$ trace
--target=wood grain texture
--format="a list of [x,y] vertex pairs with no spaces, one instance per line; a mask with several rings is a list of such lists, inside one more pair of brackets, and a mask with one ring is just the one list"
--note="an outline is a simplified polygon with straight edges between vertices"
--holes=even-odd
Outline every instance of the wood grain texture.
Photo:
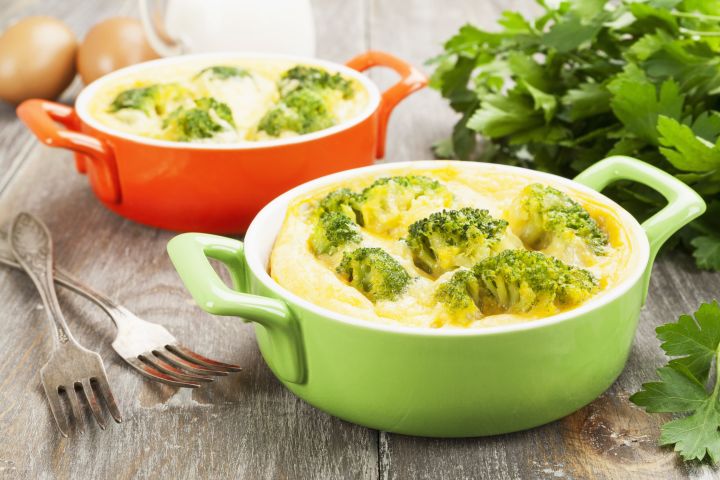
[[[55,430],[39,383],[38,372],[52,344],[38,297],[23,274],[0,268],[0,479],[71,478],[115,479],[134,478],[381,478],[385,479],[428,478],[547,479],[718,478],[718,472],[705,465],[684,466],[671,451],[655,446],[662,416],[647,415],[626,400],[664,361],[653,331],[655,326],[695,309],[699,303],[720,296],[720,275],[698,272],[684,254],[663,258],[657,266],[628,367],[610,391],[584,409],[560,421],[531,431],[489,438],[451,440],[423,439],[376,432],[330,417],[289,394],[272,375],[260,357],[251,327],[231,318],[212,317],[198,310],[182,286],[165,253],[165,244],[173,234],[137,225],[106,211],[91,194],[85,178],[75,173],[70,153],[39,146],[15,118],[12,109],[3,105],[0,109],[0,226],[20,210],[30,210],[45,221],[54,234],[58,262],[88,283],[108,293],[142,317],[166,325],[180,340],[199,351],[244,366],[244,371],[196,391],[180,391],[145,381],[125,367],[109,346],[114,334],[110,321],[92,305],[63,291],[60,296],[70,327],[81,343],[101,353],[126,420],[123,425],[111,425],[105,433],[90,427],[83,435],[62,440]],[[441,43],[466,21],[490,27],[504,7],[532,11],[531,0],[500,1],[362,0],[344,1],[314,0],[319,56],[341,62],[370,47],[388,51],[419,65],[439,51]],[[390,124],[387,162],[431,157],[430,143],[448,134],[456,117],[435,91],[425,90],[399,105]],[[105,2],[4,0],[0,14],[0,26],[19,16],[42,13],[65,19],[79,35],[104,15],[134,13],[135,0]],[[384,87],[396,79],[391,72],[373,71],[370,75]],[[70,102],[77,85],[63,97]]]

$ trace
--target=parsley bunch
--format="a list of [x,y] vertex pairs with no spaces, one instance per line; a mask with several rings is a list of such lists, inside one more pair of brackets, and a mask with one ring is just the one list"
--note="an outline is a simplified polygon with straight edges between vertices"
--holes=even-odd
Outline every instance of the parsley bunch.
[[[708,212],[680,233],[678,240],[692,250],[700,268],[720,270],[720,2],[701,0],[572,0],[552,6],[538,0],[544,12],[532,21],[515,12],[503,12],[498,32],[488,32],[467,24],[445,43],[443,53],[429,62],[437,66],[431,82],[461,115],[450,137],[433,145],[438,157],[498,162],[524,166],[571,177],[608,155],[623,154],[637,157],[665,170],[695,188],[708,202]],[[619,181],[606,192],[641,220],[663,207],[665,199],[648,188]],[[487,140],[483,148],[478,148],[478,133]]]
[[714,464],[720,462],[720,373],[717,366],[720,355],[720,305],[715,301],[709,304],[702,304],[694,316],[682,315],[677,322],[660,326],[656,330],[658,338],[663,342],[661,346],[668,356],[675,357],[665,366],[657,370],[661,381],[643,384],[641,391],[630,397],[631,401],[651,412],[689,413],[662,426],[660,445],[674,445],[675,450],[686,460],[703,460],[707,455]]

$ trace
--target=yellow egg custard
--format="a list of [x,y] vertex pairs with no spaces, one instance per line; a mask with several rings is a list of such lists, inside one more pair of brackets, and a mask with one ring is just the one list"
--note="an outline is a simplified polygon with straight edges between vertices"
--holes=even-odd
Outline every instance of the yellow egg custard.
[[339,313],[381,323],[440,328],[475,328],[529,321],[569,310],[605,293],[621,281],[634,265],[632,254],[634,241],[615,209],[576,189],[518,170],[510,174],[503,170],[481,175],[475,170],[455,166],[439,169],[398,171],[353,179],[304,195],[291,203],[270,257],[270,275],[282,286],[306,300]]
[[279,59],[230,59],[224,62],[214,60],[211,64],[206,60],[147,68],[112,80],[96,93],[89,105],[90,115],[104,125],[123,132],[156,139],[184,142],[205,143],[240,143],[291,137],[319,131],[339,124],[358,116],[367,106],[370,97],[364,86],[357,80],[319,66],[295,63]]

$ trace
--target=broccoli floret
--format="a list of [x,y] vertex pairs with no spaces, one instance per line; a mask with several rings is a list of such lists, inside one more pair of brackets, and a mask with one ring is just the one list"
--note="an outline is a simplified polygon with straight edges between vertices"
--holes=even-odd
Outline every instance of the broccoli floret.
[[335,90],[340,92],[343,99],[349,99],[354,95],[354,91],[351,81],[343,77],[338,73],[332,74],[320,68],[307,66],[298,65],[283,73],[279,82],[279,88],[282,95],[286,95],[296,89],[308,89],[316,91],[325,90]]
[[208,112],[197,108],[186,110],[180,110],[168,123],[168,127],[179,132],[177,136],[179,140],[187,141],[195,139],[210,138],[217,132],[222,130],[222,127],[212,119]]
[[426,176],[410,176],[382,177],[362,191],[359,202],[360,224],[377,234],[386,234],[402,225],[402,220],[407,212],[412,210],[413,203],[418,199],[425,196],[431,197],[431,201],[439,206],[444,206],[448,204],[452,197],[450,193],[441,183]]
[[122,109],[134,109],[143,111],[148,115],[155,111],[155,103],[154,92],[157,86],[151,86],[149,87],[137,88],[126,90],[117,95],[111,104],[110,108],[110,112],[115,112]]
[[363,193],[370,192],[375,188],[391,184],[397,185],[407,189],[409,189],[420,194],[424,194],[430,191],[440,189],[442,186],[440,182],[429,177],[421,175],[409,175],[405,176],[382,177],[374,181],[370,186],[365,189]]
[[316,255],[328,254],[331,255],[347,245],[359,243],[362,239],[356,223],[343,213],[326,211],[320,214],[315,225],[309,240],[312,249]]
[[271,136],[277,136],[285,132],[294,132],[300,134],[305,134],[325,129],[332,126],[336,123],[336,118],[331,110],[332,96],[340,92],[343,98],[351,98],[354,92],[351,83],[338,74],[332,75],[319,68],[303,66],[297,66],[283,73],[278,83],[280,98],[277,104],[265,114],[258,124],[258,130],[266,133]]
[[370,248],[362,247],[349,252],[345,252],[342,260],[337,269],[337,273],[345,280],[362,293],[369,299],[374,302],[381,300],[394,300],[404,292],[411,281],[411,277],[401,265],[394,258],[381,248]]
[[196,107],[202,111],[213,112],[221,119],[233,127],[235,126],[234,120],[232,115],[232,111],[228,105],[222,102],[220,102],[211,97],[206,97],[195,100]]
[[171,114],[164,122],[164,127],[172,138],[182,141],[187,141],[212,137],[217,133],[235,126],[231,110],[227,105],[212,98],[202,98],[195,101],[195,108],[188,109],[181,107]]
[[443,283],[436,291],[435,296],[436,300],[447,305],[450,310],[467,308],[468,296],[484,315],[504,313],[523,313],[534,311],[551,314],[560,308],[579,304],[597,291],[599,282],[589,271],[568,265],[555,258],[541,253],[522,250],[506,250],[497,255],[481,260],[470,271],[464,270],[455,273],[448,282]]
[[155,113],[159,115],[164,114],[167,109],[167,103],[173,101],[181,99],[188,94],[187,90],[183,87],[177,84],[156,84],[151,86],[129,89],[124,91],[117,95],[111,104],[109,110],[111,112],[116,112],[122,109],[134,109],[142,111],[147,115]]
[[581,302],[590,297],[598,289],[598,281],[589,271],[571,266],[555,258],[541,253],[522,250],[507,250],[497,255],[483,260],[474,266],[472,270],[479,282],[478,308],[486,314],[493,312],[526,312],[536,308],[547,311],[560,307],[573,305]]
[[342,189],[335,190],[326,195],[318,204],[318,209],[320,213],[327,212],[335,212],[340,213],[346,216],[354,222],[358,222],[357,210],[359,203],[360,196],[347,188],[340,188]]
[[321,95],[309,89],[302,88],[293,91],[281,98],[278,104],[268,111],[259,122],[258,130],[263,131],[272,136],[277,136],[284,132],[288,131],[305,134],[331,127],[335,124],[335,119],[327,107]]
[[474,298],[478,298],[478,281],[474,274],[469,270],[458,270],[448,281],[441,284],[435,291],[435,299],[439,302],[444,303],[451,310],[456,312],[465,311],[477,311]]
[[608,237],[586,210],[578,203],[564,193],[552,187],[539,184],[531,184],[524,188],[520,195],[515,199],[509,213],[509,219],[513,230],[529,248],[536,250],[542,250],[547,248],[555,242],[560,242],[556,249],[559,253],[571,247],[573,239],[579,239],[596,255],[603,255],[608,242]]
[[495,253],[502,247],[501,240],[508,224],[505,220],[496,219],[489,215],[489,211],[472,208],[463,208],[459,210],[444,210],[433,214],[410,225],[406,242],[412,253],[415,265],[430,274],[436,276],[460,266],[470,267],[478,261]]
[[235,77],[241,78],[250,76],[248,71],[239,67],[219,65],[208,67],[200,71],[195,78],[207,75],[215,79],[224,80]]

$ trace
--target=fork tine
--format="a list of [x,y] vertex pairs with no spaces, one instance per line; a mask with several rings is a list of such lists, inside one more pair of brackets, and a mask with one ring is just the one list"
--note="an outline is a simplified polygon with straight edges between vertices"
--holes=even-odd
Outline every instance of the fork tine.
[[101,374],[95,377],[91,378],[91,385],[94,384],[99,389],[109,411],[114,420],[118,423],[122,423],[122,418],[121,414],[111,390],[106,376],[103,371]]
[[75,420],[76,427],[79,432],[83,431],[84,429],[83,413],[80,404],[75,385],[65,388],[65,394],[71,406],[72,413]]
[[233,372],[238,372],[242,370],[242,367],[235,365],[216,361],[202,356],[182,345],[177,344],[166,345],[167,350],[184,359],[214,370]]
[[87,378],[82,380],[82,389],[93,416],[95,420],[101,429],[104,430],[106,429],[106,423],[102,415],[101,409],[99,404],[95,393],[93,389],[89,378]]
[[206,375],[225,376],[229,373],[222,371],[209,369],[186,360],[184,358],[180,357],[169,351],[165,350],[154,350],[152,353],[156,356],[176,367],[180,368],[192,373]]
[[50,408],[51,412],[59,431],[63,437],[67,438],[69,429],[66,416],[63,411],[59,395],[59,392],[57,387],[53,389],[48,387],[44,382],[42,382]]
[[197,388],[201,386],[200,384],[176,380],[175,378],[165,374],[142,362],[137,358],[132,358],[128,359],[125,359],[127,363],[131,365],[140,374],[152,380],[172,386],[183,388]]
[[177,379],[193,382],[210,382],[214,381],[214,378],[209,376],[197,375],[187,373],[179,369],[157,357],[151,354],[145,354],[140,356],[139,355],[140,360],[159,371]]

